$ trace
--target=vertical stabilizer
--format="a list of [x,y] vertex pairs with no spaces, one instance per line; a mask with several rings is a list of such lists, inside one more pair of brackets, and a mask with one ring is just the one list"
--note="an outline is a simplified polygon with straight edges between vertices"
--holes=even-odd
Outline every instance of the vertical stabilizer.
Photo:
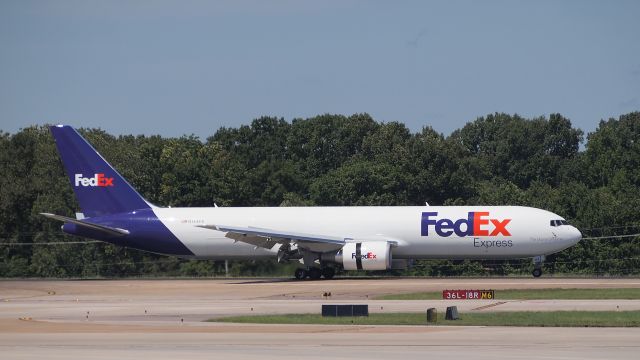
[[73,127],[65,125],[57,125],[50,128],[65,169],[82,211],[85,217],[93,217],[151,208],[150,204],[84,139]]

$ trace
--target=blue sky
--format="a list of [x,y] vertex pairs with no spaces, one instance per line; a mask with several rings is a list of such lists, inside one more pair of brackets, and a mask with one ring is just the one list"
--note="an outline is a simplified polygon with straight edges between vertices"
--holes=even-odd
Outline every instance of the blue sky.
[[100,127],[114,134],[211,135],[221,126],[238,126],[264,114],[292,119],[326,113],[351,114],[365,111],[380,121],[402,121],[414,132],[427,125],[447,134],[480,116],[495,112],[518,113],[528,118],[558,112],[570,118],[575,126],[593,132],[600,120],[640,109],[640,1],[180,1],[58,1],[0,0],[0,129],[9,133],[33,124],[62,123],[86,127]]

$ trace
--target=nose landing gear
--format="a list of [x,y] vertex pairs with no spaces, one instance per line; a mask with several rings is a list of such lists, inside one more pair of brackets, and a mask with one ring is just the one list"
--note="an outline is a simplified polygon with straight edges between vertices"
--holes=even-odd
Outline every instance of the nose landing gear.
[[534,269],[532,272],[533,277],[537,278],[541,276],[543,271],[542,272],[543,263],[544,265],[545,256],[543,255],[533,257]]
[[536,268],[532,271],[533,278],[534,277],[538,278],[539,277],[542,275],[542,269]]

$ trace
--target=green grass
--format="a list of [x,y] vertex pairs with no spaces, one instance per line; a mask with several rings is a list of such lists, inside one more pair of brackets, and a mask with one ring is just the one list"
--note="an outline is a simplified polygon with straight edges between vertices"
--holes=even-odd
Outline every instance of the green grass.
[[[517,289],[495,290],[495,300],[537,300],[556,299],[579,300],[628,299],[635,300],[640,298],[640,288],[612,288],[610,289]],[[396,294],[383,295],[375,298],[377,300],[437,300],[442,299],[442,292],[417,292],[419,293]]]
[[[640,311],[610,312],[564,311],[557,312],[509,312],[487,313],[460,313],[460,320],[450,321],[444,320],[444,314],[439,314],[437,323],[429,325],[486,326],[526,326],[549,327],[636,327],[640,326]],[[260,315],[262,316],[242,316],[219,318],[207,320],[214,322],[251,323],[272,324],[312,324],[335,325],[426,325],[426,313],[378,313],[365,317],[323,317],[318,314]]]

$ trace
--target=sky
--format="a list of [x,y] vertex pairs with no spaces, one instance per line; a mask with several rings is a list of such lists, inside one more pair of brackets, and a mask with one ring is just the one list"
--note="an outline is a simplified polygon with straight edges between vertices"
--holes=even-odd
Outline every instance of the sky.
[[205,139],[222,126],[237,127],[263,115],[282,117],[289,121],[327,113],[347,115],[366,112],[379,122],[402,121],[415,133],[427,125],[446,135],[481,116],[496,112],[517,113],[528,118],[560,113],[587,132],[596,130],[599,121],[640,109],[640,1],[291,1],[195,1],[0,0],[0,130],[11,133],[35,124],[63,123],[81,127],[98,127],[115,134],[179,136],[191,133]]

